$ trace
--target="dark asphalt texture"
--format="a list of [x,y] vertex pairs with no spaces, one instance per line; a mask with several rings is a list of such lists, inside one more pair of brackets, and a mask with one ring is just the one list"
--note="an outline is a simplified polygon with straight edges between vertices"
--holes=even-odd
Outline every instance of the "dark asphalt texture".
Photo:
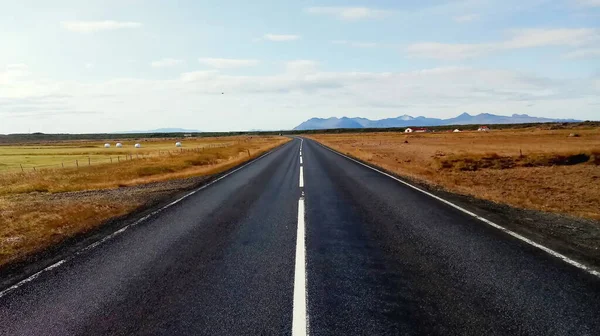
[[[306,234],[307,303],[310,335],[600,335],[600,280],[552,256],[375,171],[347,159],[310,140],[304,140],[303,152]],[[299,140],[294,140],[255,162],[191,196],[99,246],[73,258],[0,298],[0,335],[290,335],[293,312],[294,273],[299,189]]]

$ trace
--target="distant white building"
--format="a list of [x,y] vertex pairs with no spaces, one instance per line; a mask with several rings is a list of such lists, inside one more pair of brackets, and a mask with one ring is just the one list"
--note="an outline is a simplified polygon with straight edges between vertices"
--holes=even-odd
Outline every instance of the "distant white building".
[[487,126],[480,126],[478,129],[478,131],[488,131],[491,129]]
[[452,132],[457,133],[461,132],[461,130],[457,129],[456,129]]
[[405,128],[405,133],[413,133],[413,132],[417,133],[421,133],[428,132],[428,129],[426,128],[407,128],[406,130]]

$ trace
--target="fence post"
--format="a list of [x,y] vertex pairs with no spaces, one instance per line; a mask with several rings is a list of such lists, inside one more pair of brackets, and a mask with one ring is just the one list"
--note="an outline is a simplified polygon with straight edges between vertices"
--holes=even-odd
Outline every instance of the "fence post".
[[20,166],[23,173],[24,171],[22,164],[20,164]]
[[248,148],[247,151],[249,158],[250,156],[250,152]]
[[34,173],[36,170],[36,168],[34,166],[33,169]]
[[120,156],[117,157],[118,161],[119,163],[120,161]]
[[88,158],[88,166],[92,165],[91,164],[91,160],[89,156]]
[[76,160],[76,164],[77,168],[79,167],[78,162],[78,160]]
[[62,168],[64,168],[64,162],[61,162]]
[[108,157],[110,158],[110,162],[113,163],[112,158],[113,157]]

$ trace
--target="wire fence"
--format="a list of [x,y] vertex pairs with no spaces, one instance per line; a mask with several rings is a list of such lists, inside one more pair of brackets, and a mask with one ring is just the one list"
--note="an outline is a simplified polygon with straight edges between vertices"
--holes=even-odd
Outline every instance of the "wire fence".
[[184,148],[182,147],[175,149],[167,150],[163,149],[154,151],[145,150],[139,152],[121,153],[117,155],[102,156],[98,155],[74,155],[79,159],[63,160],[59,163],[39,165],[31,164],[19,164],[19,166],[15,166],[2,169],[0,173],[17,172],[37,172],[47,170],[66,168],[81,168],[98,165],[122,163],[135,160],[163,157],[193,153],[201,153],[207,149],[222,148],[233,146],[235,142],[228,143],[208,144],[201,147]]

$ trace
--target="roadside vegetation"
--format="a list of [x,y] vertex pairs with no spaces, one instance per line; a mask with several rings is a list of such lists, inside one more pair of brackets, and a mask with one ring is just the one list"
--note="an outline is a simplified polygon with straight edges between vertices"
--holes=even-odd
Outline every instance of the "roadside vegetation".
[[572,215],[600,221],[600,126],[562,129],[552,129],[539,125],[530,128],[484,132],[471,131],[456,133],[444,132],[409,134],[400,133],[316,134],[309,137],[339,151],[375,165],[406,178],[448,191],[522,208]]
[[[183,148],[175,148],[173,139],[142,142],[143,150],[131,155],[129,160],[87,166],[19,171],[0,171],[0,266],[23,258],[75,235],[87,232],[110,219],[128,214],[179,191],[192,188],[211,176],[227,170],[259,156],[290,140],[280,136],[238,136],[222,138],[207,138],[184,142]],[[104,141],[65,143],[39,143],[26,146],[18,145],[0,146],[0,153],[9,151],[9,146],[16,146],[30,154],[35,152],[39,161],[54,160],[55,155],[67,156],[71,154],[77,156],[103,152]],[[116,151],[111,154],[126,155]],[[0,155],[0,161],[7,156]],[[163,148],[159,155],[158,148]]]

